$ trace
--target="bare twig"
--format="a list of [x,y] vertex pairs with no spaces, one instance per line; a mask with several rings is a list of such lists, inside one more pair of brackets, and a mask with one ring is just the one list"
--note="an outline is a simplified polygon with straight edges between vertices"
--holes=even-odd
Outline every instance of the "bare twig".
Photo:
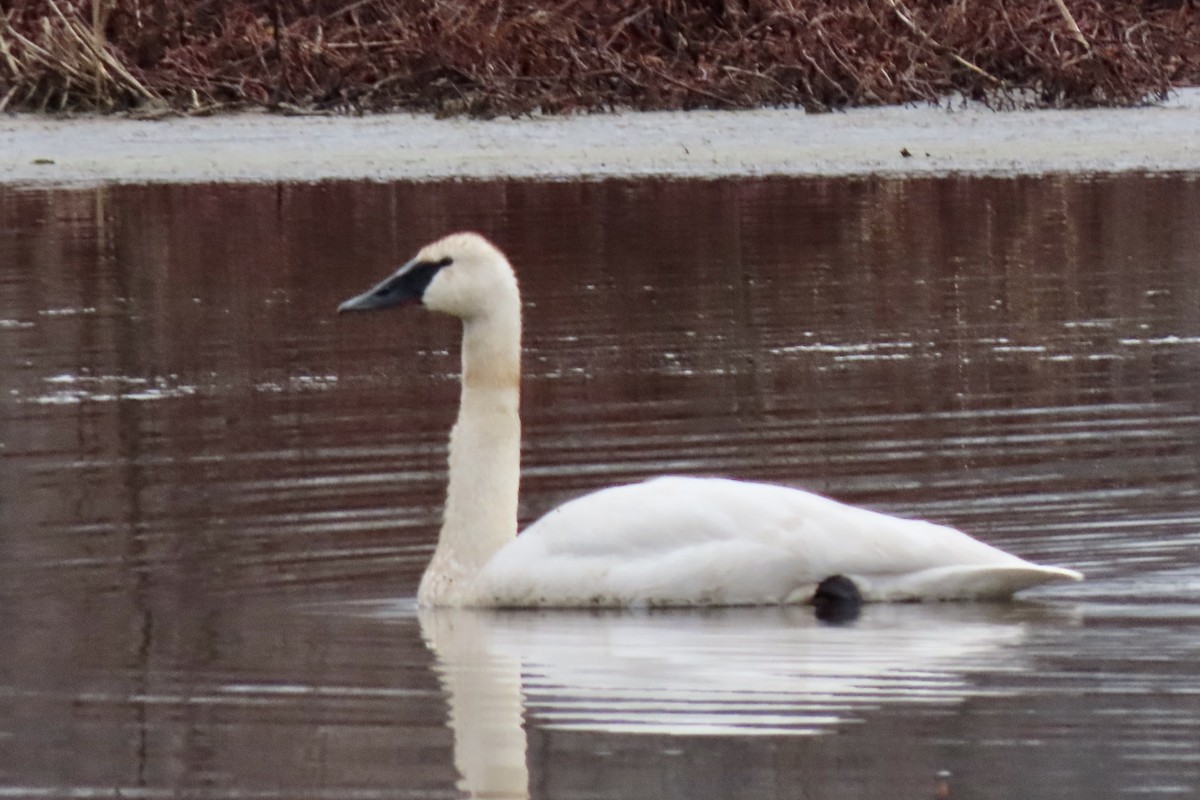
[[15,78],[20,76],[22,71],[14,56],[8,43],[3,35],[4,30],[9,26],[6,18],[0,15],[0,52],[4,57],[10,71]]
[[1085,50],[1090,50],[1091,46],[1078,25],[1067,6],[1065,0],[1054,0],[1054,1],[1077,42],[1081,44]]
[[706,97],[716,102],[722,107],[730,107],[738,105],[729,98],[690,84],[672,76],[664,71],[655,69],[650,71],[661,79],[669,83],[692,93]]
[[19,84],[14,84],[0,101],[0,112],[4,111],[13,97],[17,92],[21,88]]
[[924,41],[934,49],[945,53],[955,61],[966,68],[995,84],[1002,85],[1002,81],[981,68],[940,44],[919,27],[907,12],[899,0],[888,0],[898,18]]

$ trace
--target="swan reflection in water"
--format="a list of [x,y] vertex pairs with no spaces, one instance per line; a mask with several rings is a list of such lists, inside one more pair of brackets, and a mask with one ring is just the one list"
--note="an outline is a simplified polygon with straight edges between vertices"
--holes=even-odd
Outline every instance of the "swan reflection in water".
[[506,611],[470,609],[420,609],[417,613],[425,641],[434,654],[448,704],[461,789],[476,797],[528,797],[525,726],[631,734],[648,733],[686,736],[807,735],[825,733],[887,703],[951,705],[984,693],[969,677],[973,671],[1020,668],[1022,642],[1030,622],[1052,612],[1036,606],[989,605],[869,605],[852,625],[829,625],[814,618],[810,609],[787,607],[650,612]]

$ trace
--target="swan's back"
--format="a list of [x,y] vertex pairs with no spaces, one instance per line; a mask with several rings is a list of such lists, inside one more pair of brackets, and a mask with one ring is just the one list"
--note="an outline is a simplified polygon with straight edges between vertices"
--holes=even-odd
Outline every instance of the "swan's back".
[[481,605],[517,606],[607,606],[724,605],[808,602],[821,580],[840,573],[854,581],[865,600],[1005,598],[1020,589],[1048,581],[1079,579],[1073,571],[1034,565],[944,526],[892,517],[782,486],[717,479],[667,477],[587,494],[552,511],[492,557],[478,577],[475,602]]

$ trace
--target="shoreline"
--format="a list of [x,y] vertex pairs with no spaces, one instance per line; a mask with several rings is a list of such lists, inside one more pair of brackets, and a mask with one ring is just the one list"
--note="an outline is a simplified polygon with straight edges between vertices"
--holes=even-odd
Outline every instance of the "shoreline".
[[0,116],[0,186],[19,188],[75,188],[125,184],[318,182],[332,180],[413,181],[457,180],[588,180],[648,177],[705,179],[768,176],[885,176],[1096,174],[1120,172],[1200,172],[1200,86],[1177,90],[1165,104],[1124,109],[992,111],[976,105],[950,110],[944,105],[865,108],[811,115],[797,109],[734,111],[638,112],[494,120],[440,119],[418,114],[386,114],[358,117],[289,117],[253,112],[221,116],[147,121],[101,116],[62,119],[35,115]]

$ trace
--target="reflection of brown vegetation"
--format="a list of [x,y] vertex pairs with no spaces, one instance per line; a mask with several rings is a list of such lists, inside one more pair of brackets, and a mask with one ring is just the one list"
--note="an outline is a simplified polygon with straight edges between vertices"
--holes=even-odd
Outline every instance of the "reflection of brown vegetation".
[[[36,550],[15,550],[6,563],[70,564],[81,586],[108,585],[134,565],[160,586],[177,574],[186,586],[255,587],[290,585],[347,596],[413,591],[435,536],[444,493],[445,439],[458,402],[456,322],[414,310],[376,321],[335,319],[335,304],[410,256],[415,245],[450,230],[477,228],[500,242],[517,266],[526,300],[523,517],[528,520],[576,493],[664,472],[703,472],[799,484],[860,503],[903,509],[913,503],[1021,495],[1035,482],[1061,497],[1137,482],[1170,488],[1186,514],[1200,445],[1200,347],[1186,342],[1200,332],[1200,184],[1181,175],[1112,178],[964,179],[432,184],[364,183],[230,187],[147,186],[79,192],[0,192],[0,307],[4,445],[0,483],[10,529],[38,531]],[[28,401],[72,389],[139,390],[137,382],[194,390],[171,398],[42,405]],[[1162,501],[1156,489],[1121,504]],[[980,532],[979,519],[943,518]],[[1018,500],[995,513],[1029,514]]]
[[866,0],[838,5],[812,0],[655,0],[648,2],[453,0],[316,0],[167,3],[144,0],[14,0],[0,16],[0,108],[67,109],[173,108],[195,111],[251,105],[308,110],[415,110],[482,115],[595,110],[621,106],[642,109],[729,108],[782,104],[821,110],[854,105],[930,100],[956,93],[991,101],[1074,106],[1134,103],[1200,77],[1200,11],[1192,0],[1031,0],[1018,4],[992,0]]

